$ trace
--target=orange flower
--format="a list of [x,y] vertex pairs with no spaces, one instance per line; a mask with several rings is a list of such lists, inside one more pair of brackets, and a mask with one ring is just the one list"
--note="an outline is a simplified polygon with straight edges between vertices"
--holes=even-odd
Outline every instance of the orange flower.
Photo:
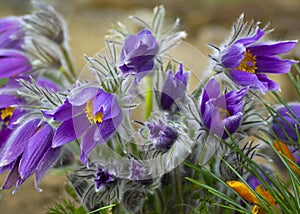
[[[236,192],[243,198],[249,202],[254,204],[254,206],[251,211],[252,213],[253,214],[264,214],[265,212],[262,204],[256,196],[247,185],[246,186],[243,182],[235,181],[227,181],[226,183]],[[272,207],[279,211],[279,209],[276,204],[276,202],[274,198],[270,193],[270,192],[266,190],[261,186],[263,185],[260,185],[256,187],[255,192],[261,196],[266,200],[272,204]]]

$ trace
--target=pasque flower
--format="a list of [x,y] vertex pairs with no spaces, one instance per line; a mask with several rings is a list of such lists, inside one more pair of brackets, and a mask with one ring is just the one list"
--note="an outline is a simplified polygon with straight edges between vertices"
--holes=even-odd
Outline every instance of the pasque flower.
[[24,41],[24,37],[23,24],[22,19],[18,17],[8,17],[0,19],[0,48],[11,49],[20,49]]
[[228,137],[227,131],[232,135],[240,126],[243,115],[242,108],[243,110],[243,99],[248,91],[247,87],[237,91],[233,90],[221,96],[220,85],[216,79],[212,78],[207,83],[204,88],[201,100],[200,107],[200,113],[205,127],[209,129],[212,133],[216,134],[224,139]]
[[284,106],[280,107],[281,108],[276,109],[277,113],[273,119],[272,121],[271,130],[275,133],[277,138],[281,141],[288,143],[290,137],[293,141],[297,142],[298,141],[297,132],[300,133],[300,129],[299,125],[300,119],[300,104],[294,103],[295,104],[290,104],[288,105],[289,109]]
[[49,118],[51,117],[55,120],[62,123],[57,129],[53,140],[52,147],[55,148],[70,142],[82,136],[81,145],[81,154],[80,159],[84,164],[88,164],[88,155],[96,145],[105,143],[116,130],[122,121],[122,113],[117,100],[115,96],[100,89],[95,87],[87,87],[80,90],[74,97],[66,99],[64,103],[55,110],[51,111],[43,111],[44,116]]
[[262,38],[265,33],[261,28],[257,28],[256,32],[249,36],[238,39],[233,43],[224,49],[221,53],[221,64],[227,69],[232,80],[242,86],[248,86],[251,88],[260,90],[264,93],[269,90],[279,90],[279,84],[271,80],[267,77],[266,73],[275,74],[281,74],[289,72],[292,65],[297,61],[282,59],[277,55],[285,53],[294,48],[298,41],[263,42],[261,43],[257,43],[260,38]]
[[51,145],[54,133],[54,128],[47,123],[43,122],[39,119],[34,119],[17,127],[3,145],[0,154],[0,173],[10,170],[6,180],[2,188],[5,189],[9,189],[16,186],[16,191],[22,183],[34,173],[35,173],[35,185],[38,191],[40,190],[38,186],[40,181],[47,171],[57,159],[60,153],[60,148],[52,149]]
[[183,102],[184,100],[185,93],[187,89],[188,78],[189,76],[189,72],[183,72],[183,65],[184,64],[180,63],[179,68],[175,75],[173,73],[170,69],[166,80],[163,87],[160,100],[160,104],[162,108],[162,109],[166,110],[171,111],[173,104],[177,101]]
[[158,53],[159,47],[155,38],[149,30],[145,29],[136,34],[137,35],[132,35],[126,38],[121,52],[121,61],[119,67],[124,74],[130,73],[135,74],[135,78],[137,83],[145,76],[149,73],[154,66],[154,59],[156,54]]

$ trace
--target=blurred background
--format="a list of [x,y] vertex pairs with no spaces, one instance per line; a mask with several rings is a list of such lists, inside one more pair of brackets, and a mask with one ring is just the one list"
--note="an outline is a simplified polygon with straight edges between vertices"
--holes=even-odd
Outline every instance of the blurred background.
[[[210,43],[218,45],[224,40],[229,33],[231,25],[241,13],[245,13],[245,20],[249,21],[253,20],[260,21],[264,24],[271,23],[271,27],[276,30],[268,37],[274,40],[300,39],[300,0],[267,0],[263,1],[259,0],[170,0],[163,1],[159,0],[147,1],[133,0],[47,0],[43,1],[51,4],[65,19],[68,25],[71,51],[73,55],[73,59],[79,73],[84,68],[85,62],[83,54],[92,56],[104,47],[104,37],[110,28],[114,27],[118,21],[127,24],[133,23],[126,17],[133,15],[143,17],[151,16],[153,7],[162,4],[166,7],[168,21],[174,21],[178,16],[181,20],[181,30],[185,30],[188,34],[186,41],[200,52],[205,57],[200,59],[189,58],[196,65],[201,64],[203,71],[208,66],[207,59],[210,50],[207,44]],[[5,213],[9,214],[20,213],[27,214],[44,213],[47,208],[65,196],[64,189],[64,183],[66,179],[64,175],[58,175],[54,172],[50,172],[41,182],[41,187],[44,191],[41,193],[36,192],[34,188],[33,179],[27,180],[16,194],[12,196],[11,191],[2,192],[2,199],[0,202],[0,213]],[[31,5],[29,0],[0,0],[0,17],[15,15],[15,16],[30,13]],[[297,101],[297,96],[289,81],[287,75],[274,78],[281,83],[282,92],[282,96],[291,101]],[[300,59],[300,45],[286,57]],[[0,175],[0,182],[3,182],[5,175]],[[180,53],[189,56],[189,50]]]

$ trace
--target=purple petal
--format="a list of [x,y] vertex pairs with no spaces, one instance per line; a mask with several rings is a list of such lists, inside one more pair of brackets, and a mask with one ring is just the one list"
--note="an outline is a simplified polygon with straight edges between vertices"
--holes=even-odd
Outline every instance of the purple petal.
[[271,80],[266,76],[268,75],[262,74],[257,74],[257,77],[262,83],[265,87],[266,88],[268,89],[266,90],[275,91],[276,91],[280,89],[280,87],[278,83]]
[[258,56],[275,55],[289,52],[291,49],[295,47],[298,41],[279,41],[281,42],[277,42],[263,43],[251,45],[252,46],[246,48],[249,49],[252,54],[253,55]]
[[63,122],[62,123],[57,129],[52,143],[52,148],[56,148],[57,147],[68,143],[80,137],[90,124],[85,115],[86,114],[81,114],[76,117],[72,118],[69,119]]
[[220,85],[216,79],[212,78],[206,84],[203,91],[201,101],[200,107],[200,111],[202,115],[204,114],[205,104],[209,99],[213,98],[217,98],[220,94]]
[[117,99],[114,95],[107,93],[102,90],[99,90],[99,92],[96,96],[93,103],[93,113],[94,115],[99,112],[103,112],[104,114],[103,120],[107,120],[108,119],[113,118],[120,114],[121,109],[120,108]]
[[38,164],[48,149],[51,148],[51,145],[54,133],[54,128],[47,124],[42,124],[38,129],[34,135],[28,140],[27,145],[24,151],[20,161],[19,168],[19,173],[21,177],[21,179],[25,180],[32,174],[33,174],[38,166]]
[[81,147],[81,151],[80,160],[81,160],[83,164],[88,165],[88,156],[91,151],[96,147],[97,143],[94,139],[94,135],[96,130],[97,132],[97,127],[95,126],[93,126],[84,133],[80,146]]
[[4,145],[0,153],[0,167],[6,166],[18,158],[22,153],[27,145],[27,142],[30,137],[35,133],[37,126],[38,125],[40,121],[39,119],[34,119],[36,120],[32,120],[27,123],[20,125],[10,136]]
[[11,49],[0,49],[0,63],[1,65],[0,78],[6,78],[11,77],[17,75],[21,73],[27,72],[31,70],[31,63],[27,56],[22,53],[22,52]]
[[53,165],[57,160],[58,159],[61,152],[62,147],[57,147],[59,148],[48,148],[48,149],[43,156],[38,164],[38,166],[35,171],[35,187],[39,192],[42,191],[39,187],[39,184],[41,180],[45,175],[47,172]]
[[242,71],[236,70],[231,70],[233,71],[229,71],[231,78],[237,83],[242,86],[248,86],[251,88],[255,89],[259,89],[263,92],[265,93],[268,89],[268,87],[261,82],[258,78],[256,74],[254,74]]
[[226,51],[226,53],[222,56],[221,61],[222,64],[227,68],[234,68],[238,67],[240,63],[244,57],[246,52],[246,49],[244,45],[239,43],[238,43],[231,45]]
[[15,186],[16,186],[17,181],[21,178],[20,177],[18,170],[18,165],[19,161],[17,161],[14,165],[12,169],[8,175],[2,187],[2,189],[9,189]]
[[0,94],[0,100],[1,100],[0,104],[0,108],[4,108],[15,105],[23,103],[24,102],[15,96],[4,94]]
[[110,136],[114,133],[119,126],[122,121],[122,114],[120,113],[119,115],[111,119],[103,121],[102,123],[97,123],[98,130],[96,130],[94,136],[94,140],[101,144],[102,143],[106,142]]
[[79,90],[81,91],[77,92],[75,89],[72,93],[74,94],[68,98],[70,103],[75,106],[81,106],[87,103],[88,101],[96,96],[99,90],[98,88],[94,87],[87,87],[85,88]]
[[256,33],[252,36],[245,38],[240,39],[235,42],[235,44],[238,43],[240,43],[244,45],[245,46],[249,45],[249,44],[257,42],[264,34],[264,31],[262,29],[258,28],[257,29]]
[[289,60],[284,60],[276,56],[257,56],[257,63],[256,65],[258,69],[257,68],[256,73],[266,73],[281,74],[286,73],[290,71],[292,65],[297,63],[297,61]]
[[76,107],[78,106],[72,106],[68,100],[67,98],[65,101],[65,102],[56,109],[55,110],[47,111],[43,110],[41,111],[43,115],[47,118],[53,118],[55,121],[60,122],[70,119],[73,115],[77,115],[78,113],[83,112],[83,108],[82,106]]

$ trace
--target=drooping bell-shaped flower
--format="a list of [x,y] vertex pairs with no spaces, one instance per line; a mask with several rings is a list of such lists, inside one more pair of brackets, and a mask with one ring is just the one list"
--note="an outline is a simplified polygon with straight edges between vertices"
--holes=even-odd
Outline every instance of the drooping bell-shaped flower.
[[81,154],[80,159],[84,164],[88,164],[88,155],[97,145],[105,143],[109,139],[119,126],[122,120],[122,113],[116,97],[112,94],[106,92],[101,89],[94,87],[87,87],[82,89],[73,98],[67,98],[63,104],[53,111],[43,111],[44,117],[52,118],[58,122],[62,122],[57,129],[53,140],[52,147],[55,148],[68,143],[82,136],[81,145]]
[[98,166],[94,180],[96,191],[98,191],[107,184],[111,182],[116,180],[116,179],[113,175],[106,171],[102,168],[99,166]]
[[298,139],[297,132],[300,133],[300,128],[298,124],[299,124],[300,120],[300,104],[296,103],[292,103],[294,104],[289,104],[289,109],[284,106],[280,107],[281,108],[276,109],[277,113],[273,119],[272,121],[271,130],[275,133],[278,140],[288,143],[290,137],[293,141],[298,142]]
[[247,87],[237,91],[233,90],[221,96],[220,85],[216,79],[212,78],[206,84],[204,88],[200,105],[200,113],[205,127],[211,132],[219,136],[224,139],[228,137],[227,131],[232,135],[240,126],[243,115],[242,109],[244,104],[243,99],[248,91]]
[[189,75],[189,72],[183,72],[183,65],[184,64],[180,63],[179,68],[175,75],[173,73],[170,69],[166,80],[163,87],[160,100],[160,105],[164,110],[171,111],[174,103],[176,104],[176,101],[183,102],[187,88],[188,79]]
[[0,19],[0,48],[3,49],[20,49],[22,45],[24,42],[24,38],[23,23],[20,17],[7,17],[5,18]]
[[270,90],[279,90],[279,84],[269,79],[266,74],[268,73],[273,74],[283,74],[289,72],[292,65],[296,63],[296,61],[284,59],[281,59],[278,55],[288,52],[297,45],[297,41],[293,41],[265,42],[258,43],[258,40],[264,36],[265,32],[257,26],[256,32],[248,36],[240,38],[228,46],[225,46],[224,50],[221,49],[220,64],[228,70],[230,78],[235,82],[244,87],[248,86],[253,89],[261,90],[264,93]]
[[54,133],[54,128],[45,122],[41,122],[40,119],[33,119],[24,124],[21,125],[16,128],[3,145],[0,154],[0,172],[2,173],[8,170],[11,170],[2,188],[5,189],[9,189],[16,186],[15,192],[25,180],[35,173],[35,183],[36,189],[40,191],[39,186],[38,188],[39,183],[50,167],[54,164],[60,153],[60,148],[53,149],[51,146]]
[[154,59],[159,50],[159,47],[155,38],[149,30],[145,29],[136,34],[137,35],[132,35],[126,38],[122,49],[121,54],[120,60],[121,60],[119,67],[121,71],[125,74],[130,73],[135,74],[135,78],[137,83],[145,76],[151,71],[154,66]]
[[7,78],[16,76],[20,74],[25,73],[30,71],[32,67],[30,59],[22,52],[17,50],[11,49],[0,49],[0,63],[1,67],[0,72],[0,78]]

